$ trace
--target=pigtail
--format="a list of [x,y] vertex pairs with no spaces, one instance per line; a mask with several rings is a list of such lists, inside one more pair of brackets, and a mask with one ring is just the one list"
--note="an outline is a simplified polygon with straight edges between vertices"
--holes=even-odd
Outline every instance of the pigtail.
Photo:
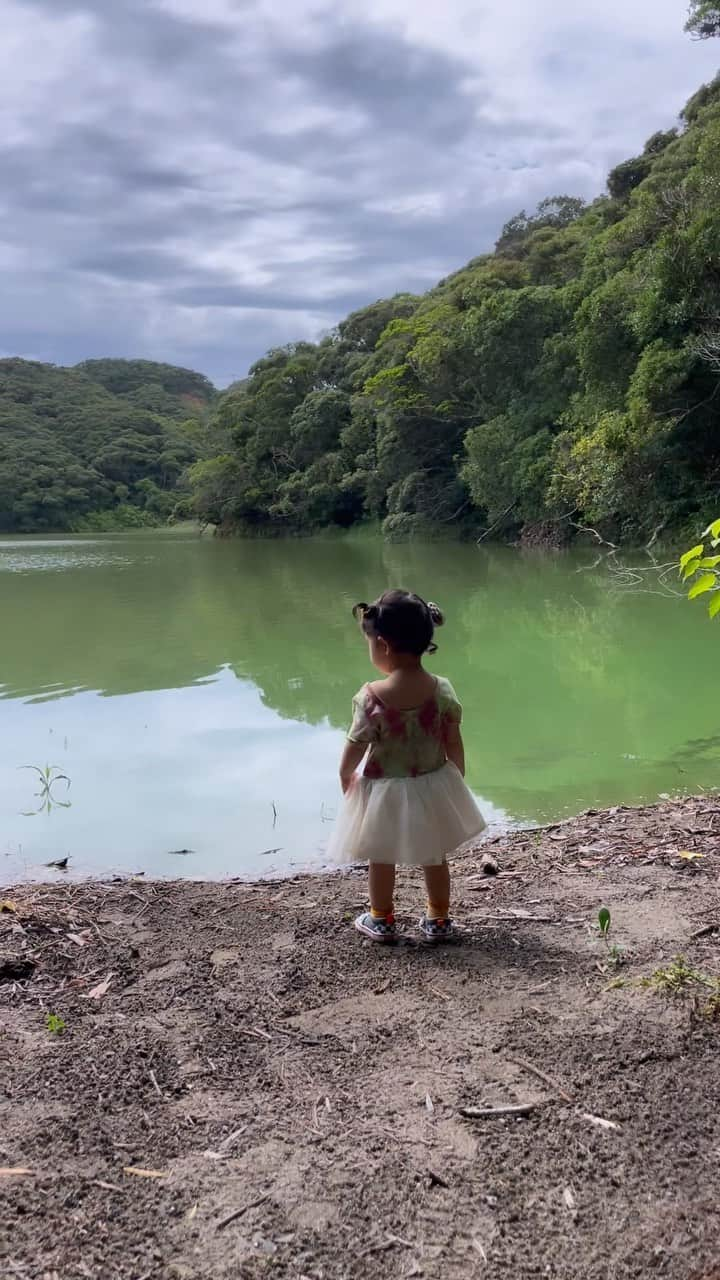
[[400,652],[412,653],[419,656],[425,653],[435,653],[437,647],[433,642],[433,629],[444,624],[444,617],[437,604],[425,601],[415,594],[399,590],[387,591],[373,603],[359,602],[352,607],[352,616],[367,636],[380,637],[392,648]]

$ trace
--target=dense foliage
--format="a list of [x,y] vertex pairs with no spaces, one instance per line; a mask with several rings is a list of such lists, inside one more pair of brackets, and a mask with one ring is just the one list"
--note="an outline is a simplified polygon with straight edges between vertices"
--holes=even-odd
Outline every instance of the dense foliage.
[[720,35],[720,5],[713,0],[691,0],[689,16],[686,29],[696,37],[704,39]]
[[[650,137],[642,154],[617,166],[609,176],[607,193],[590,204],[565,196],[545,200],[534,214],[521,213],[505,226],[494,252],[479,257],[423,296],[398,295],[354,313],[319,343],[299,342],[270,352],[219,403],[214,425],[222,448],[191,469],[196,514],[225,530],[298,531],[375,519],[389,536],[407,536],[441,527],[477,534],[560,536],[583,522],[629,539],[646,538],[658,528],[689,527],[716,509],[720,459],[720,78],[699,91],[686,106],[677,128]],[[713,6],[696,5],[698,19],[707,20]]]
[[202,374],[146,361],[96,360],[68,369],[17,359],[0,359],[0,532],[121,528],[162,523],[169,517],[184,492],[181,482],[189,465],[199,457],[203,422],[215,393]]

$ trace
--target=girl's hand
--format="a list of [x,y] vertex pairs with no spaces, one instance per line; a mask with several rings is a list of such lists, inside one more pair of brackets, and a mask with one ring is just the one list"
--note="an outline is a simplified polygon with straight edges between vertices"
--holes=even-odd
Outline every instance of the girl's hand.
[[339,773],[343,795],[346,795],[353,785],[356,777],[356,771],[367,751],[367,745],[348,741],[345,746],[341,760]]

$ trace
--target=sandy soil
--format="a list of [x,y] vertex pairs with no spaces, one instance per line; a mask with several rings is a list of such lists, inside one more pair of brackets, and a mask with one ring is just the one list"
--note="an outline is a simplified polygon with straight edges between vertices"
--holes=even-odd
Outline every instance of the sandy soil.
[[[354,934],[350,921],[365,899],[361,873],[267,883],[61,883],[3,890],[0,920],[0,1276],[28,1280],[179,1280],[260,1277],[325,1278],[381,1276],[617,1278],[657,1276],[681,1280],[720,1280],[720,805],[708,797],[642,810],[583,815],[569,824],[492,843],[502,874],[484,877],[477,852],[457,860],[455,912],[462,929],[457,945],[433,949],[414,943],[421,886],[411,874],[401,878],[398,908],[408,932],[395,948],[374,947]],[[607,941],[595,926],[602,905],[612,912]],[[470,1116],[465,1110],[514,1107],[527,1112]]]

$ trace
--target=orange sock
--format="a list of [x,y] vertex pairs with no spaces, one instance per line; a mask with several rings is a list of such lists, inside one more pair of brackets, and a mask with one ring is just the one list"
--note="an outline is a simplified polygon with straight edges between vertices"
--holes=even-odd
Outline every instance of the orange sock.
[[373,919],[380,920],[386,920],[393,915],[393,908],[391,904],[388,910],[380,911],[371,906],[370,913]]
[[442,903],[436,903],[428,902],[426,910],[426,918],[434,921],[447,919],[449,914],[449,902],[446,901]]

